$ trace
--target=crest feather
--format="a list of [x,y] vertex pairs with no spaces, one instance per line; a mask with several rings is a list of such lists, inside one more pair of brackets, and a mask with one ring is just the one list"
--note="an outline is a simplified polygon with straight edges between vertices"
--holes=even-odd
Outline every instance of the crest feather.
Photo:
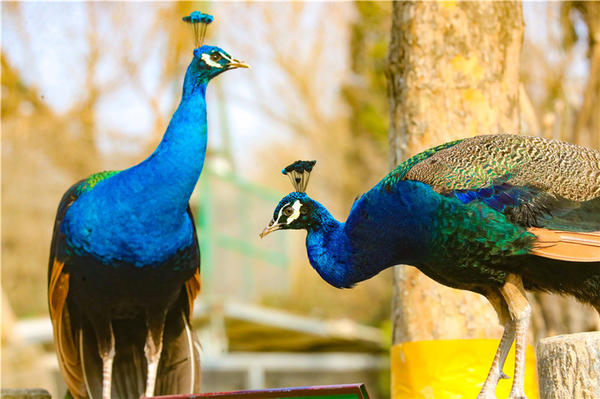
[[297,192],[302,193],[306,192],[306,190],[309,180],[311,171],[317,162],[315,160],[309,161],[303,161],[299,160],[295,162],[282,169],[282,174],[286,175],[289,177],[292,184]]
[[203,12],[195,11],[188,16],[183,17],[182,20],[192,25],[194,33],[195,48],[199,48],[203,44],[207,29],[208,26],[214,19],[212,15],[201,13]]

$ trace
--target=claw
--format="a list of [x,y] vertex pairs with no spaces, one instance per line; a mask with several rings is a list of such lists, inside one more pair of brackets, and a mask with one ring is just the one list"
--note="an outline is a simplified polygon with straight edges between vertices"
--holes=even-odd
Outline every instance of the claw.
[[503,379],[510,379],[510,375],[509,377],[506,373],[502,372],[500,373],[500,377],[498,378]]

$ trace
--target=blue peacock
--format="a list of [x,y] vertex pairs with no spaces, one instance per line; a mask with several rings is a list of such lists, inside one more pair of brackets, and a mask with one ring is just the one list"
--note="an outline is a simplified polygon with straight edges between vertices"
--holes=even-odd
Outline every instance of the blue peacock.
[[306,245],[309,262],[325,281],[338,288],[348,287],[372,277],[384,269],[397,264],[412,264],[435,281],[450,287],[472,291],[486,296],[497,312],[505,330],[479,398],[494,398],[497,381],[504,376],[503,367],[508,352],[514,340],[516,349],[515,371],[510,398],[524,398],[524,361],[527,328],[530,316],[530,307],[524,290],[546,291],[570,295],[600,311],[600,152],[555,140],[515,135],[486,135],[450,142],[427,150],[403,162],[376,185],[355,201],[345,222],[336,221],[323,205],[307,196],[305,190],[315,161],[297,161],[283,170],[297,189],[282,199],[275,209],[272,220],[260,237],[280,229],[307,229]]
[[183,20],[193,25],[196,36],[196,46],[185,76],[181,100],[158,147],[146,160],[126,170],[97,173],[73,185],[64,195],[58,207],[51,245],[48,278],[48,299],[60,369],[71,396],[77,398],[137,398],[145,396],[199,392],[200,370],[198,338],[190,327],[193,302],[200,289],[200,256],[193,217],[187,203],[203,168],[207,142],[206,87],[211,79],[225,71],[248,66],[219,48],[202,44],[207,25],[213,20],[211,15],[194,12]]

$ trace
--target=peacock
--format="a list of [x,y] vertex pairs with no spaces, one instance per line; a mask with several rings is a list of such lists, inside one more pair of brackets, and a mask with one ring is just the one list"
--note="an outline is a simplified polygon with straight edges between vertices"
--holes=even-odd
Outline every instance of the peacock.
[[345,223],[336,221],[323,205],[307,196],[305,190],[315,161],[297,161],[281,171],[290,177],[296,190],[283,198],[276,207],[271,221],[260,237],[281,229],[307,229],[306,245],[309,262],[322,278],[335,287],[348,288],[375,275],[384,269],[399,264],[413,265],[435,281],[450,287],[472,291],[485,296],[496,310],[504,331],[490,370],[478,398],[494,398],[496,385],[504,376],[503,365],[514,340],[516,352],[515,369],[510,398],[525,398],[524,375],[526,335],[531,309],[525,294],[526,290],[545,291],[570,295],[600,311],[600,152],[555,140],[517,135],[499,134],[472,137],[443,144],[427,150],[401,163],[370,190],[355,200]]
[[248,66],[218,47],[201,45],[207,25],[213,20],[211,15],[194,12],[183,20],[193,25],[196,36],[196,46],[185,76],[181,101],[155,151],[141,163],[121,171],[108,171],[94,174],[76,183],[66,191],[59,204],[51,244],[48,277],[48,300],[60,370],[72,398],[133,398],[198,392],[200,381],[199,345],[197,336],[190,326],[193,302],[200,289],[200,256],[194,221],[188,202],[203,167],[207,142],[206,87],[211,79],[225,71]]

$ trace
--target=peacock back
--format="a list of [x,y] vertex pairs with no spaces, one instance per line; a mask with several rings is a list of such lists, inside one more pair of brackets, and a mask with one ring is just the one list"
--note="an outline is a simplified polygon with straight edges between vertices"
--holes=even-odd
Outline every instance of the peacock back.
[[553,195],[574,201],[585,201],[600,197],[600,152],[573,144],[537,137],[503,134],[478,136],[450,143],[444,148],[437,147],[429,156],[413,165],[404,173],[404,179],[420,181],[430,185],[436,191],[440,193],[456,190],[475,189],[494,185],[502,182],[517,186],[533,187]]

